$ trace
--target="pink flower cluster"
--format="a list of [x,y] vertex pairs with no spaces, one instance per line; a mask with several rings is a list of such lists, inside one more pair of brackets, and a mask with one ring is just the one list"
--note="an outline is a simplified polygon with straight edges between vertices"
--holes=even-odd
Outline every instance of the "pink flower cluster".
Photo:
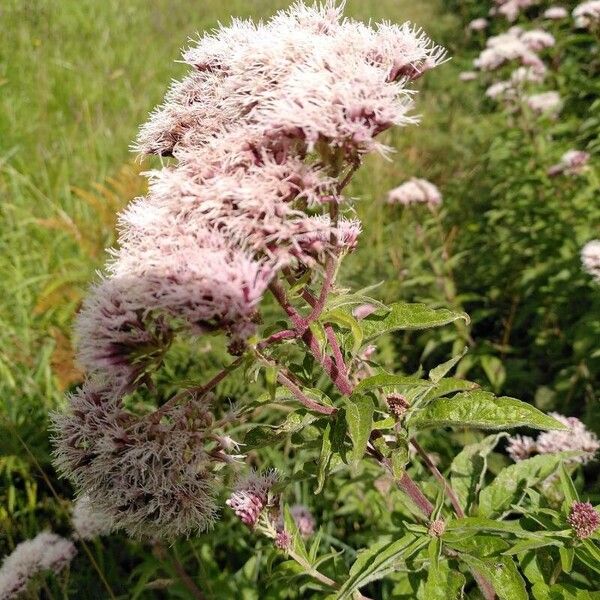
[[600,527],[600,514],[594,508],[590,502],[585,502],[575,501],[572,505],[567,520],[568,523],[574,531],[576,536],[580,539],[585,539],[593,535]]
[[600,284],[600,240],[592,240],[585,244],[581,251],[581,259],[584,270],[590,275]]
[[522,11],[534,5],[539,3],[539,0],[495,0],[496,7],[492,9],[493,14],[499,14],[504,16],[509,21],[514,22]]
[[600,441],[594,433],[588,430],[580,420],[574,417],[566,417],[557,413],[550,413],[554,418],[566,426],[567,430],[543,432],[535,440],[531,437],[518,435],[510,438],[507,448],[508,453],[514,461],[524,460],[535,454],[551,454],[572,451],[580,453],[568,459],[568,462],[585,464],[594,459],[597,452],[600,448]]
[[475,66],[484,71],[494,71],[507,62],[518,60],[523,66],[531,67],[533,70],[545,72],[546,68],[537,53],[554,45],[555,41],[554,37],[549,33],[539,29],[529,31],[525,31],[520,27],[514,26],[504,33],[489,38],[486,43],[486,47],[474,62]]
[[190,405],[193,414],[167,409],[158,422],[124,409],[123,396],[149,381],[151,371],[159,366],[174,336],[181,330],[194,333],[221,331],[230,337],[230,353],[240,353],[256,326],[260,299],[282,267],[321,269],[329,256],[353,250],[362,227],[356,219],[340,217],[330,207],[343,204],[342,186],[367,152],[388,150],[376,137],[391,126],[413,124],[411,82],[443,60],[445,52],[414,26],[385,23],[373,26],[345,19],[342,5],[332,0],[309,7],[299,1],[267,22],[236,21],[200,38],[182,57],[191,70],[183,80],[174,83],[139,135],[136,148],[143,153],[175,157],[171,164],[151,173],[148,196],[136,199],[119,217],[119,247],[112,250],[105,278],[93,286],[77,320],[78,358],[89,379],[70,399],[70,412],[56,418],[57,464],[107,515],[134,534],[144,534],[144,523],[152,523],[152,532],[173,535],[210,526],[214,516],[215,479],[212,467],[215,460],[227,460],[226,449],[215,445],[210,414],[201,404]]
[[415,178],[411,178],[410,180],[391,190],[388,194],[388,204],[399,204],[405,206],[420,204],[425,204],[431,207],[436,207],[441,205],[442,201],[442,197],[438,188],[433,184],[427,180]]
[[555,176],[561,174],[572,175],[576,175],[580,174],[584,171],[585,167],[589,161],[590,156],[588,152],[571,149],[563,154],[559,162],[548,169],[548,176]]
[[0,598],[7,600],[19,597],[26,592],[32,580],[45,572],[59,573],[70,564],[76,553],[75,546],[71,541],[49,532],[39,533],[35,538],[20,543],[15,549],[4,561],[0,569]]
[[251,528],[255,527],[264,508],[268,505],[270,490],[278,482],[278,473],[275,471],[269,471],[263,474],[252,471],[246,476],[239,479],[232,494],[226,503],[232,509],[242,522]]
[[588,29],[596,27],[600,24],[600,0],[590,0],[580,4],[574,9],[572,14],[575,21],[575,26],[579,28]]

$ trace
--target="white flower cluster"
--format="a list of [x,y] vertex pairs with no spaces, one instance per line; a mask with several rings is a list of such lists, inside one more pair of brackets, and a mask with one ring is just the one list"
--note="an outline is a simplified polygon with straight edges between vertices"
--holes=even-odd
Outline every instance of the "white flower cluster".
[[0,599],[5,600],[10,600],[18,597],[27,591],[29,585],[33,578],[45,572],[59,573],[70,564],[76,553],[75,547],[72,542],[53,533],[47,532],[42,532],[32,539],[21,542],[9,556],[5,559],[0,568]]

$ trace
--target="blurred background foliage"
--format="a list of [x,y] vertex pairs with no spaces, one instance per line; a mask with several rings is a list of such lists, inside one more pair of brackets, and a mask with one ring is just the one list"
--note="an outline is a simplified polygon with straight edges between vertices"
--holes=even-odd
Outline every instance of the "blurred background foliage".
[[[347,260],[341,279],[355,289],[381,281],[376,293],[384,300],[415,300],[467,310],[472,325],[399,336],[378,345],[378,357],[391,371],[406,372],[435,365],[468,344],[471,349],[459,372],[489,389],[582,419],[594,430],[599,430],[600,290],[580,268],[579,248],[600,231],[598,152],[600,128],[600,56],[590,53],[591,33],[574,33],[568,24],[551,24],[563,41],[551,51],[551,80],[565,101],[559,121],[524,123],[486,99],[481,82],[461,83],[458,78],[482,47],[483,37],[465,32],[468,20],[486,14],[490,3],[471,0],[348,0],[348,14],[364,19],[411,20],[448,49],[452,60],[422,78],[416,107],[423,124],[387,134],[396,150],[389,161],[372,156],[349,190],[365,225],[359,250]],[[170,81],[185,71],[176,61],[187,37],[235,16],[265,16],[290,3],[282,0],[127,0],[4,0],[0,5],[0,212],[0,275],[0,557],[47,526],[60,533],[69,529],[70,487],[52,471],[47,413],[61,406],[65,392],[80,381],[70,341],[72,317],[115,237],[115,212],[146,189],[142,172],[153,166],[150,161],[139,163],[128,149],[138,127],[162,97]],[[226,514],[214,533],[177,544],[167,552],[115,536],[95,542],[89,549],[98,564],[93,568],[86,553],[81,551],[72,570],[70,586],[79,598],[106,598],[97,573],[101,570],[116,595],[155,598],[188,596],[176,575],[179,562],[210,584],[206,591],[214,598],[301,598],[305,591],[262,589],[265,564],[270,570],[275,550],[257,545],[252,536]],[[386,529],[387,522],[402,518],[403,505],[392,491],[387,496],[346,482],[310,500],[331,546],[346,550],[361,547],[364,527]],[[162,376],[165,386],[184,379],[202,379],[225,360],[223,347],[211,339],[174,347]],[[445,197],[439,212],[388,206],[386,192],[413,175],[436,182]],[[592,168],[580,177],[549,179],[545,170],[572,146],[592,153]],[[458,433],[435,439],[429,447],[445,461],[473,434]],[[221,396],[236,399],[255,392],[242,380],[234,379],[218,391]],[[300,458],[265,449],[260,463],[275,466]],[[591,464],[586,474],[587,488],[598,502],[598,467]],[[313,495],[297,484],[296,502]],[[499,32],[506,23],[494,21]]]

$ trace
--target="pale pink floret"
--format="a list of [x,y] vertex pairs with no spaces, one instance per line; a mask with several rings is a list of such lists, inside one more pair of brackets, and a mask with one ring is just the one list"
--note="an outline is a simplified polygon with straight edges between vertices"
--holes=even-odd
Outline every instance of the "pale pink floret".
[[304,505],[298,504],[291,507],[290,511],[291,515],[294,520],[300,534],[305,540],[314,534],[316,524],[315,520],[310,510]]
[[585,244],[581,251],[581,259],[584,270],[598,282],[600,283],[600,240],[592,240]]
[[486,29],[488,27],[489,23],[487,19],[483,18],[479,18],[472,20],[468,25],[468,29],[469,29],[473,31],[482,31]]
[[514,21],[522,11],[540,2],[537,0],[495,0],[498,7],[497,12],[505,17],[509,21]]
[[179,146],[196,146],[205,143],[206,137],[231,123],[248,125],[266,133],[272,128],[300,133],[310,147],[319,136],[335,144],[347,143],[356,145],[364,151],[382,148],[372,138],[384,128],[409,122],[410,95],[396,81],[414,79],[443,60],[444,52],[433,44],[422,32],[408,24],[400,26],[384,23],[374,28],[342,17],[342,5],[328,3],[311,7],[296,2],[288,11],[281,11],[270,21],[256,25],[238,20],[200,39],[197,45],[184,53],[184,60],[197,70],[185,85],[175,84],[162,107],[156,111],[138,139],[138,148],[145,152],[172,153]]
[[553,176],[563,173],[569,175],[577,175],[583,172],[589,160],[590,156],[587,152],[572,149],[563,154],[559,162],[548,169],[548,175]]
[[546,19],[553,20],[558,20],[566,18],[568,15],[568,11],[564,7],[560,6],[555,6],[547,8],[543,15]]
[[536,453],[537,449],[534,438],[526,436],[517,435],[510,438],[506,449],[508,454],[515,462],[529,458]]
[[45,572],[59,573],[70,564],[76,553],[75,546],[71,541],[49,532],[39,533],[35,538],[20,543],[9,556],[5,558],[0,569],[0,597],[4,600],[10,600],[18,597],[26,591],[32,579]]
[[277,471],[269,471],[263,474],[252,471],[247,475],[239,479],[230,497],[225,503],[231,508],[244,524],[252,528],[256,525],[262,511],[268,503],[271,489],[277,482],[279,477]]
[[106,514],[96,508],[90,496],[84,495],[76,500],[73,507],[72,519],[72,523],[74,531],[74,539],[91,540],[99,536],[108,535],[112,530],[112,521],[109,515]]
[[171,538],[209,529],[215,521],[217,487],[213,469],[216,463],[223,464],[213,456],[214,438],[210,425],[214,420],[207,401],[191,399],[185,404],[164,409],[160,419],[141,418],[121,407],[121,396],[103,388],[103,381],[90,380],[70,397],[69,412],[54,415],[56,468],[90,497],[90,508],[107,517],[107,527],[123,528],[134,537],[158,537]]
[[413,178],[402,184],[388,193],[388,203],[393,204],[399,204],[404,206],[408,206],[418,204],[426,204],[433,208],[442,204],[442,197],[437,187],[429,181],[423,179]]
[[552,454],[571,451],[579,454],[566,459],[568,462],[585,464],[594,459],[597,452],[600,448],[600,442],[595,433],[589,431],[581,421],[574,417],[566,417],[557,413],[549,414],[569,429],[563,430],[549,431],[540,434],[536,440],[525,436],[517,436],[510,438],[507,451],[514,461],[522,460],[534,454]]
[[524,32],[520,39],[529,49],[535,52],[538,52],[544,49],[554,46],[556,42],[554,36],[543,30],[539,29],[535,29]]
[[591,537],[600,527],[600,514],[595,509],[590,502],[585,502],[575,501],[571,506],[567,521],[579,539],[585,539]]
[[526,33],[521,27],[513,26],[506,32],[489,38],[486,43],[486,47],[474,62],[475,66],[482,70],[495,70],[507,62],[518,60],[522,65],[530,67],[534,70],[545,71],[545,65],[537,55],[537,51],[554,44],[552,36],[540,30],[533,30]]
[[560,111],[562,104],[561,96],[555,90],[532,95],[525,99],[527,106],[536,114],[556,117]]
[[575,26],[579,28],[584,28],[588,29],[597,26],[600,22],[600,0],[589,0],[591,1],[583,2],[574,9],[572,14],[575,21]]
[[478,73],[474,71],[464,71],[459,74],[459,80],[465,82],[467,82],[475,80],[478,78]]

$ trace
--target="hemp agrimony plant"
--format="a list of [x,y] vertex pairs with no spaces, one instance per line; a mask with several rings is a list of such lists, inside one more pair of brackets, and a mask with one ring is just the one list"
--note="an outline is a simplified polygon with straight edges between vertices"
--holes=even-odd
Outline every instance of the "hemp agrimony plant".
[[[361,228],[345,190],[367,154],[389,152],[378,136],[392,127],[413,124],[411,82],[442,62],[445,52],[410,24],[366,25],[343,17],[343,5],[329,2],[311,7],[298,3],[264,23],[237,21],[203,37],[183,55],[192,72],[171,87],[164,102],[142,128],[136,146],[143,153],[173,158],[160,170],[151,172],[148,196],[136,199],[120,216],[120,239],[102,280],[92,288],[77,320],[79,359],[88,379],[69,399],[69,411],[56,417],[56,466],[103,517],[136,537],[175,537],[208,530],[223,510],[232,510],[254,533],[264,535],[296,564],[295,572],[311,580],[312,589],[341,598],[388,597],[372,582],[406,580],[421,598],[454,597],[481,589],[486,598],[527,598],[525,584],[513,555],[560,542],[584,561],[593,562],[597,512],[577,499],[563,466],[566,505],[551,513],[533,487],[554,474],[561,464],[562,453],[525,458],[503,472],[485,489],[486,458],[504,434],[493,435],[463,449],[453,466],[449,483],[416,439],[423,431],[451,427],[500,430],[512,427],[565,431],[569,426],[513,398],[498,398],[467,381],[447,376],[461,355],[431,370],[428,376],[387,373],[373,361],[373,345],[379,337],[392,332],[441,326],[469,318],[463,313],[416,304],[382,304],[367,291],[350,291],[336,283],[341,262],[357,245]],[[375,489],[383,476],[403,493],[411,516],[385,534],[373,532],[363,553],[323,552],[314,516],[305,505],[287,506],[289,487],[303,481],[317,495],[339,474]],[[176,337],[226,335],[231,360],[206,382],[163,398],[154,378]],[[215,403],[213,391],[236,370],[263,382],[267,393],[226,408]],[[283,439],[301,463],[279,473],[256,464],[262,448],[280,449]],[[430,474],[417,481],[408,473],[413,463],[422,463]],[[526,524],[514,519],[527,507],[536,512]],[[219,499],[233,478],[237,482],[227,501]],[[257,471],[243,466],[250,453]]]

